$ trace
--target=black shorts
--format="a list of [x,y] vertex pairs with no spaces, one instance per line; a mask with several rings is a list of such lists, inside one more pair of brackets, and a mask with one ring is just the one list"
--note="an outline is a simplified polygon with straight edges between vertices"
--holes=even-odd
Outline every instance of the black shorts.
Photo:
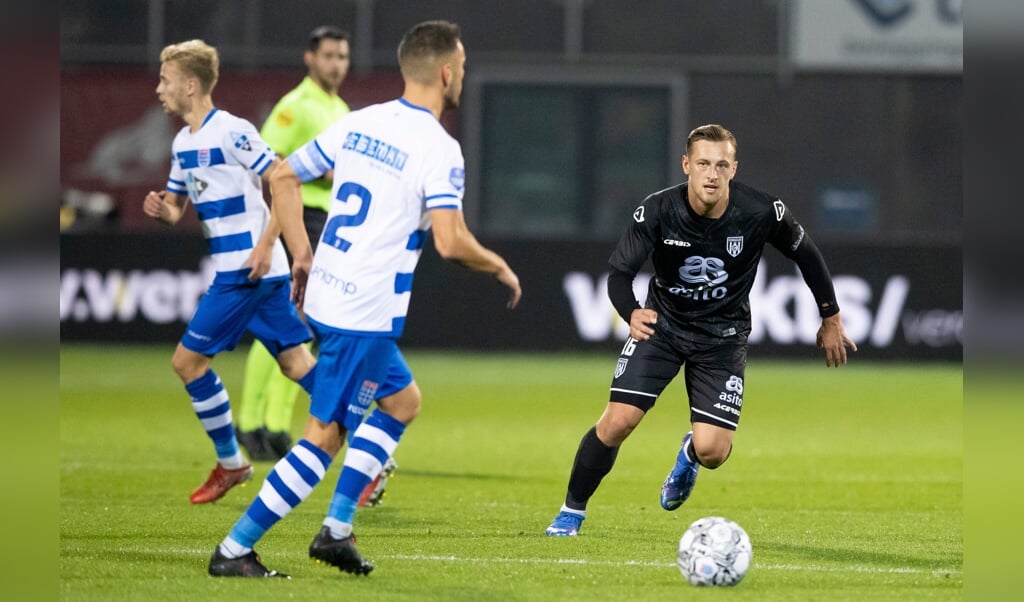
[[303,206],[303,220],[313,251],[317,250],[316,249],[326,223],[327,212],[317,208]]
[[712,342],[701,342],[681,337],[673,337],[659,330],[651,339],[642,342],[629,338],[619,356],[610,390],[610,401],[632,405],[646,412],[655,405],[657,399],[683,366],[686,390],[689,398],[691,422],[704,422],[732,430],[738,428],[743,396],[743,384],[748,346],[745,340],[719,340]]
[[[324,228],[326,224],[327,212],[317,208],[303,206],[303,222],[313,251],[315,252],[322,234]],[[289,264],[290,266],[292,262],[292,257],[290,252],[285,244],[285,249]]]

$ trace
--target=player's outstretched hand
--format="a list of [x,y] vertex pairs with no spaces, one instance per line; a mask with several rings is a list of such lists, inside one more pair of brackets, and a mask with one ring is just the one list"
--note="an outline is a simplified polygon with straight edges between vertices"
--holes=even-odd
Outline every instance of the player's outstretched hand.
[[496,278],[504,285],[510,289],[510,295],[506,305],[508,309],[515,309],[522,296],[522,291],[518,277],[508,266],[496,273]]
[[857,346],[846,334],[839,313],[822,320],[822,324],[817,333],[816,341],[818,347],[824,350],[827,367],[838,366],[847,364],[847,346],[853,351],[857,351]]

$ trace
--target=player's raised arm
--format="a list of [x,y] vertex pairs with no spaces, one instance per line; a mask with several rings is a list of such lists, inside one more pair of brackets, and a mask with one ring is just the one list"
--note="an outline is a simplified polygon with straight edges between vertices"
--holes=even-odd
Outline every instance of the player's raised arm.
[[493,274],[504,285],[510,289],[510,294],[507,307],[514,310],[522,295],[519,278],[502,257],[481,245],[465,224],[463,211],[452,209],[435,209],[430,212],[434,241],[437,251],[444,259],[453,261],[473,270]]

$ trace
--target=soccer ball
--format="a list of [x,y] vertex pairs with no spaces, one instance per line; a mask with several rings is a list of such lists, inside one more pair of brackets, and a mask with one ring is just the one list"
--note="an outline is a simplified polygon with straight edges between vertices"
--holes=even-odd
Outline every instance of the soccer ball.
[[744,577],[749,567],[752,556],[752,546],[748,535],[737,523],[722,517],[707,517],[696,520],[686,531],[679,542],[677,563],[681,572],[690,584],[700,586],[730,586],[738,584]]

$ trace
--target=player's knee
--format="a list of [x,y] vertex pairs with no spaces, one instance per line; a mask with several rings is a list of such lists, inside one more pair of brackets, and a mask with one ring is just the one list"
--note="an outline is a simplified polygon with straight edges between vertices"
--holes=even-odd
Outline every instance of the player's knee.
[[613,447],[621,445],[624,441],[635,429],[639,421],[632,416],[628,416],[606,413],[599,420],[596,426],[596,433],[601,442],[608,446]]
[[710,469],[715,469],[722,465],[727,459],[731,450],[731,446],[714,445],[706,447],[695,446],[695,448],[699,463],[704,467]]
[[172,368],[182,381],[187,384],[201,377],[206,371],[208,367],[208,362],[197,361],[195,354],[184,352],[179,349],[172,357],[171,362]]
[[316,360],[309,350],[306,345],[302,344],[291,348],[280,353],[277,359],[282,373],[289,378],[297,382],[303,378],[315,366]]
[[410,385],[398,393],[381,399],[377,401],[379,407],[385,413],[406,425],[410,424],[418,415],[421,409],[421,392],[414,381]]

